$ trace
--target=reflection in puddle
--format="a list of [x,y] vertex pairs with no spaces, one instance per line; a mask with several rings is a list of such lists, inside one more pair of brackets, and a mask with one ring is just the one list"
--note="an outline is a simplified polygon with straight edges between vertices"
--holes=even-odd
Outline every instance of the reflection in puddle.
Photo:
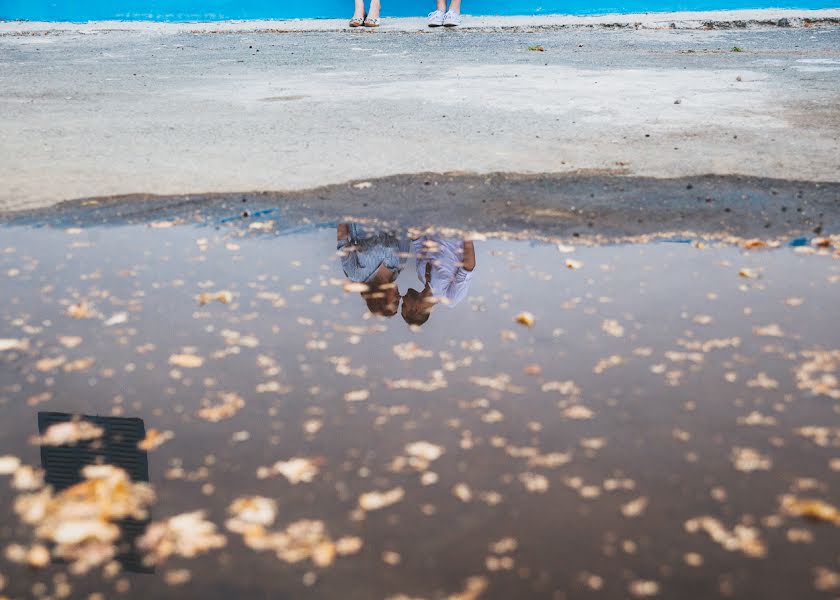
[[[680,243],[587,247],[382,230],[357,223],[327,223],[280,234],[274,222],[252,218],[250,227],[155,224],[75,230],[5,227],[0,252],[4,302],[0,308],[0,471],[3,475],[3,591],[14,597],[144,597],[423,598],[575,598],[594,593],[608,597],[809,597],[836,585],[838,535],[840,308],[836,301],[840,270],[833,243],[773,249]],[[79,555],[57,562],[59,548],[85,548],[88,574],[68,574]],[[93,529],[43,527],[54,512]],[[89,428],[50,430],[50,425],[82,422]],[[112,534],[109,523],[121,527],[119,541],[100,542]],[[110,470],[82,470],[89,464],[117,467]],[[39,461],[48,489],[39,486]]]
[[[428,320],[435,305],[439,302],[453,308],[466,298],[476,264],[474,242],[468,240],[448,238],[437,235],[425,235],[407,240],[408,234],[374,230],[366,231],[360,224],[338,224],[337,231],[338,247],[344,272],[351,282],[358,283],[361,294],[372,314],[387,317],[396,315],[401,302],[401,314],[406,323],[417,326],[423,325]],[[417,276],[423,290],[409,289],[401,296],[396,282],[409,256],[414,258]]]

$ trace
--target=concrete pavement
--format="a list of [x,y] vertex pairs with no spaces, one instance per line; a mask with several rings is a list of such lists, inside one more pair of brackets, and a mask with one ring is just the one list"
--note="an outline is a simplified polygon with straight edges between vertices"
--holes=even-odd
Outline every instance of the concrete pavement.
[[3,23],[0,29],[0,211],[39,207],[74,198],[137,193],[171,194],[298,189],[404,173],[460,171],[538,173],[596,172],[664,178],[709,174],[736,174],[797,180],[839,181],[840,165],[840,27],[783,17],[799,27],[754,27],[731,29],[670,28],[676,17],[659,15],[647,26],[618,28],[556,23],[542,27],[495,22],[469,31],[430,31],[396,23],[379,31],[303,31],[284,33],[236,24],[210,26],[135,24],[121,28],[91,25],[44,28],[36,24]]

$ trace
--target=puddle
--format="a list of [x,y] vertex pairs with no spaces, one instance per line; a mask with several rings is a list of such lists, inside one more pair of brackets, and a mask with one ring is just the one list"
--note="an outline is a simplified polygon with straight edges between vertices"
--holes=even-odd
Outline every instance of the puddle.
[[[180,598],[434,598],[725,597],[794,598],[838,587],[838,514],[821,505],[823,521],[803,518],[802,498],[838,505],[840,364],[840,262],[832,249],[817,249],[807,240],[773,249],[752,250],[693,239],[589,247],[476,236],[472,271],[458,267],[464,239],[411,241],[419,232],[371,233],[371,226],[347,226],[348,244],[336,244],[346,229],[331,222],[284,227],[259,214],[213,225],[163,222],[77,228],[6,226],[0,244],[4,299],[0,314],[0,452],[40,469],[57,494],[81,480],[81,465],[106,462],[127,472],[100,473],[105,503],[120,533],[105,545],[78,545],[67,531],[60,547],[43,514],[22,522],[25,493],[2,476],[3,575],[9,596]],[[73,417],[85,414],[93,437],[76,445],[38,446],[53,425]],[[150,541],[149,531],[172,516],[199,510],[179,531]],[[29,554],[38,568],[12,562],[35,542],[37,525],[49,557]],[[380,264],[399,272],[393,286],[360,292],[371,274],[390,281]],[[150,487],[155,494],[130,515],[118,510],[120,494],[142,498]],[[449,299],[426,311],[422,293],[427,272],[434,292]],[[430,268],[417,263],[417,252],[449,252]],[[232,502],[253,495],[255,499],[230,522]],[[72,574],[84,557],[97,564],[85,574]],[[47,510],[60,511],[66,492]]]

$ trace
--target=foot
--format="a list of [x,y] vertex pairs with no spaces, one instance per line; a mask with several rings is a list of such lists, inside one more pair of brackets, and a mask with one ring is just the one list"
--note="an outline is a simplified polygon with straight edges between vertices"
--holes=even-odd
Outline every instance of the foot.
[[428,23],[429,27],[439,27],[444,25],[445,15],[444,11],[440,10],[436,10],[428,14]]
[[379,23],[380,19],[380,13],[381,7],[379,1],[374,0],[370,2],[369,11],[368,10],[366,21],[369,21]]
[[443,26],[448,27],[455,27],[461,25],[461,16],[459,12],[454,12],[450,10],[445,13],[443,22]]
[[350,27],[359,27],[363,25],[364,21],[367,16],[364,9],[364,4],[360,2],[357,2],[355,8],[353,16],[350,21]]

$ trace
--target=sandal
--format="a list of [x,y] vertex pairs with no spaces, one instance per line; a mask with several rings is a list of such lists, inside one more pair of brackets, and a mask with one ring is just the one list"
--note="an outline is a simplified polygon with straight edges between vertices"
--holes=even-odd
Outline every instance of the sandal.
[[365,18],[364,22],[363,23],[365,27],[374,28],[379,27],[380,25],[380,18]]
[[351,28],[355,28],[363,26],[365,21],[367,17],[366,13],[364,17],[358,18],[353,18],[349,21],[349,25]]

